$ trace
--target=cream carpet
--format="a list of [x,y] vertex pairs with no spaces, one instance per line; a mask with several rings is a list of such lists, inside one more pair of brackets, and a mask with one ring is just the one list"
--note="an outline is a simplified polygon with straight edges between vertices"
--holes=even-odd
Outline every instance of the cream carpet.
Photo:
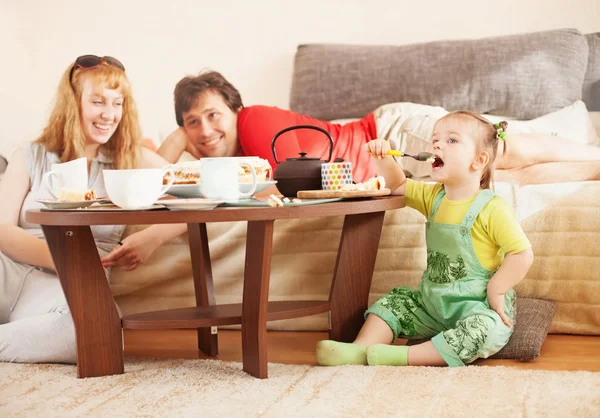
[[394,415],[411,417],[468,416],[509,417],[600,417],[600,373],[584,372],[529,371],[503,367],[472,367],[448,369],[417,367],[404,368],[353,366],[326,368],[312,366],[269,364],[270,379],[264,380],[255,379],[242,372],[240,363],[211,360],[170,360],[126,359],[126,374],[100,378],[76,379],[75,365],[23,365],[0,363],[0,417],[49,417],[80,416],[125,417],[139,416],[150,417],[378,417]]

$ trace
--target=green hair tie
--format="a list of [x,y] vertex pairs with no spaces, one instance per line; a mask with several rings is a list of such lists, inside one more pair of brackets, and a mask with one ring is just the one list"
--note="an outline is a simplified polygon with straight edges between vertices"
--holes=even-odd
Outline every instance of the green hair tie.
[[497,129],[497,137],[504,141],[506,141],[506,134],[503,129],[499,123],[498,123],[493,126]]

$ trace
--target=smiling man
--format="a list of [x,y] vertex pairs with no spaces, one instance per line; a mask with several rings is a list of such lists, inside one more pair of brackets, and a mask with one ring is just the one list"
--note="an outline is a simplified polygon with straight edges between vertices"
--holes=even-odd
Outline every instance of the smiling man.
[[[259,105],[244,107],[239,91],[217,71],[207,71],[195,76],[184,77],[176,86],[174,96],[176,120],[180,127],[168,136],[157,152],[170,162],[176,162],[185,150],[197,158],[212,157],[257,156],[268,160],[273,168],[277,167],[272,151],[271,144],[274,137],[279,131],[294,125],[308,125],[319,126],[331,134],[334,143],[332,159],[339,158],[353,162],[354,176],[355,181],[363,181],[375,175],[368,155],[362,151],[362,145],[376,136],[374,117],[372,113],[357,121],[341,125],[323,121],[275,107]],[[281,161],[287,158],[297,158],[300,152],[306,152],[308,157],[327,159],[329,154],[329,141],[323,133],[314,130],[302,129],[288,132],[277,139],[276,145],[277,159]]]

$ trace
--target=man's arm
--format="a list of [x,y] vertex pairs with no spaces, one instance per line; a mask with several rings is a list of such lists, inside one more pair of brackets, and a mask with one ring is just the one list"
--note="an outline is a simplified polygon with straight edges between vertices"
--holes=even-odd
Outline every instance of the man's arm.
[[162,144],[156,153],[159,155],[170,163],[176,163],[179,159],[183,153],[188,147],[188,137],[183,128],[180,127],[169,135]]

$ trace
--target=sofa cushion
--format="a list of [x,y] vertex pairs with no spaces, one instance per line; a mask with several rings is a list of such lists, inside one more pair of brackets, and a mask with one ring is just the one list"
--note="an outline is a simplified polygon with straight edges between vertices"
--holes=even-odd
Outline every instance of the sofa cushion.
[[290,101],[290,109],[325,120],[362,117],[383,104],[397,102],[409,102],[440,106],[448,110],[466,109],[479,113],[495,114],[522,119],[531,119],[565,107],[581,99],[583,82],[588,62],[588,47],[585,37],[574,28],[472,40],[454,40],[399,46],[312,44],[300,45],[296,53]]
[[[546,337],[556,310],[556,306],[555,302],[528,298],[518,298],[517,305],[517,315],[512,336],[506,346],[498,352],[490,357],[494,359],[515,359],[523,361],[535,360],[539,355],[541,347]],[[407,345],[414,345],[428,340],[409,340]]]
[[582,96],[589,110],[594,111],[600,111],[600,32],[585,35],[589,48],[588,65],[584,80],[583,91]]

